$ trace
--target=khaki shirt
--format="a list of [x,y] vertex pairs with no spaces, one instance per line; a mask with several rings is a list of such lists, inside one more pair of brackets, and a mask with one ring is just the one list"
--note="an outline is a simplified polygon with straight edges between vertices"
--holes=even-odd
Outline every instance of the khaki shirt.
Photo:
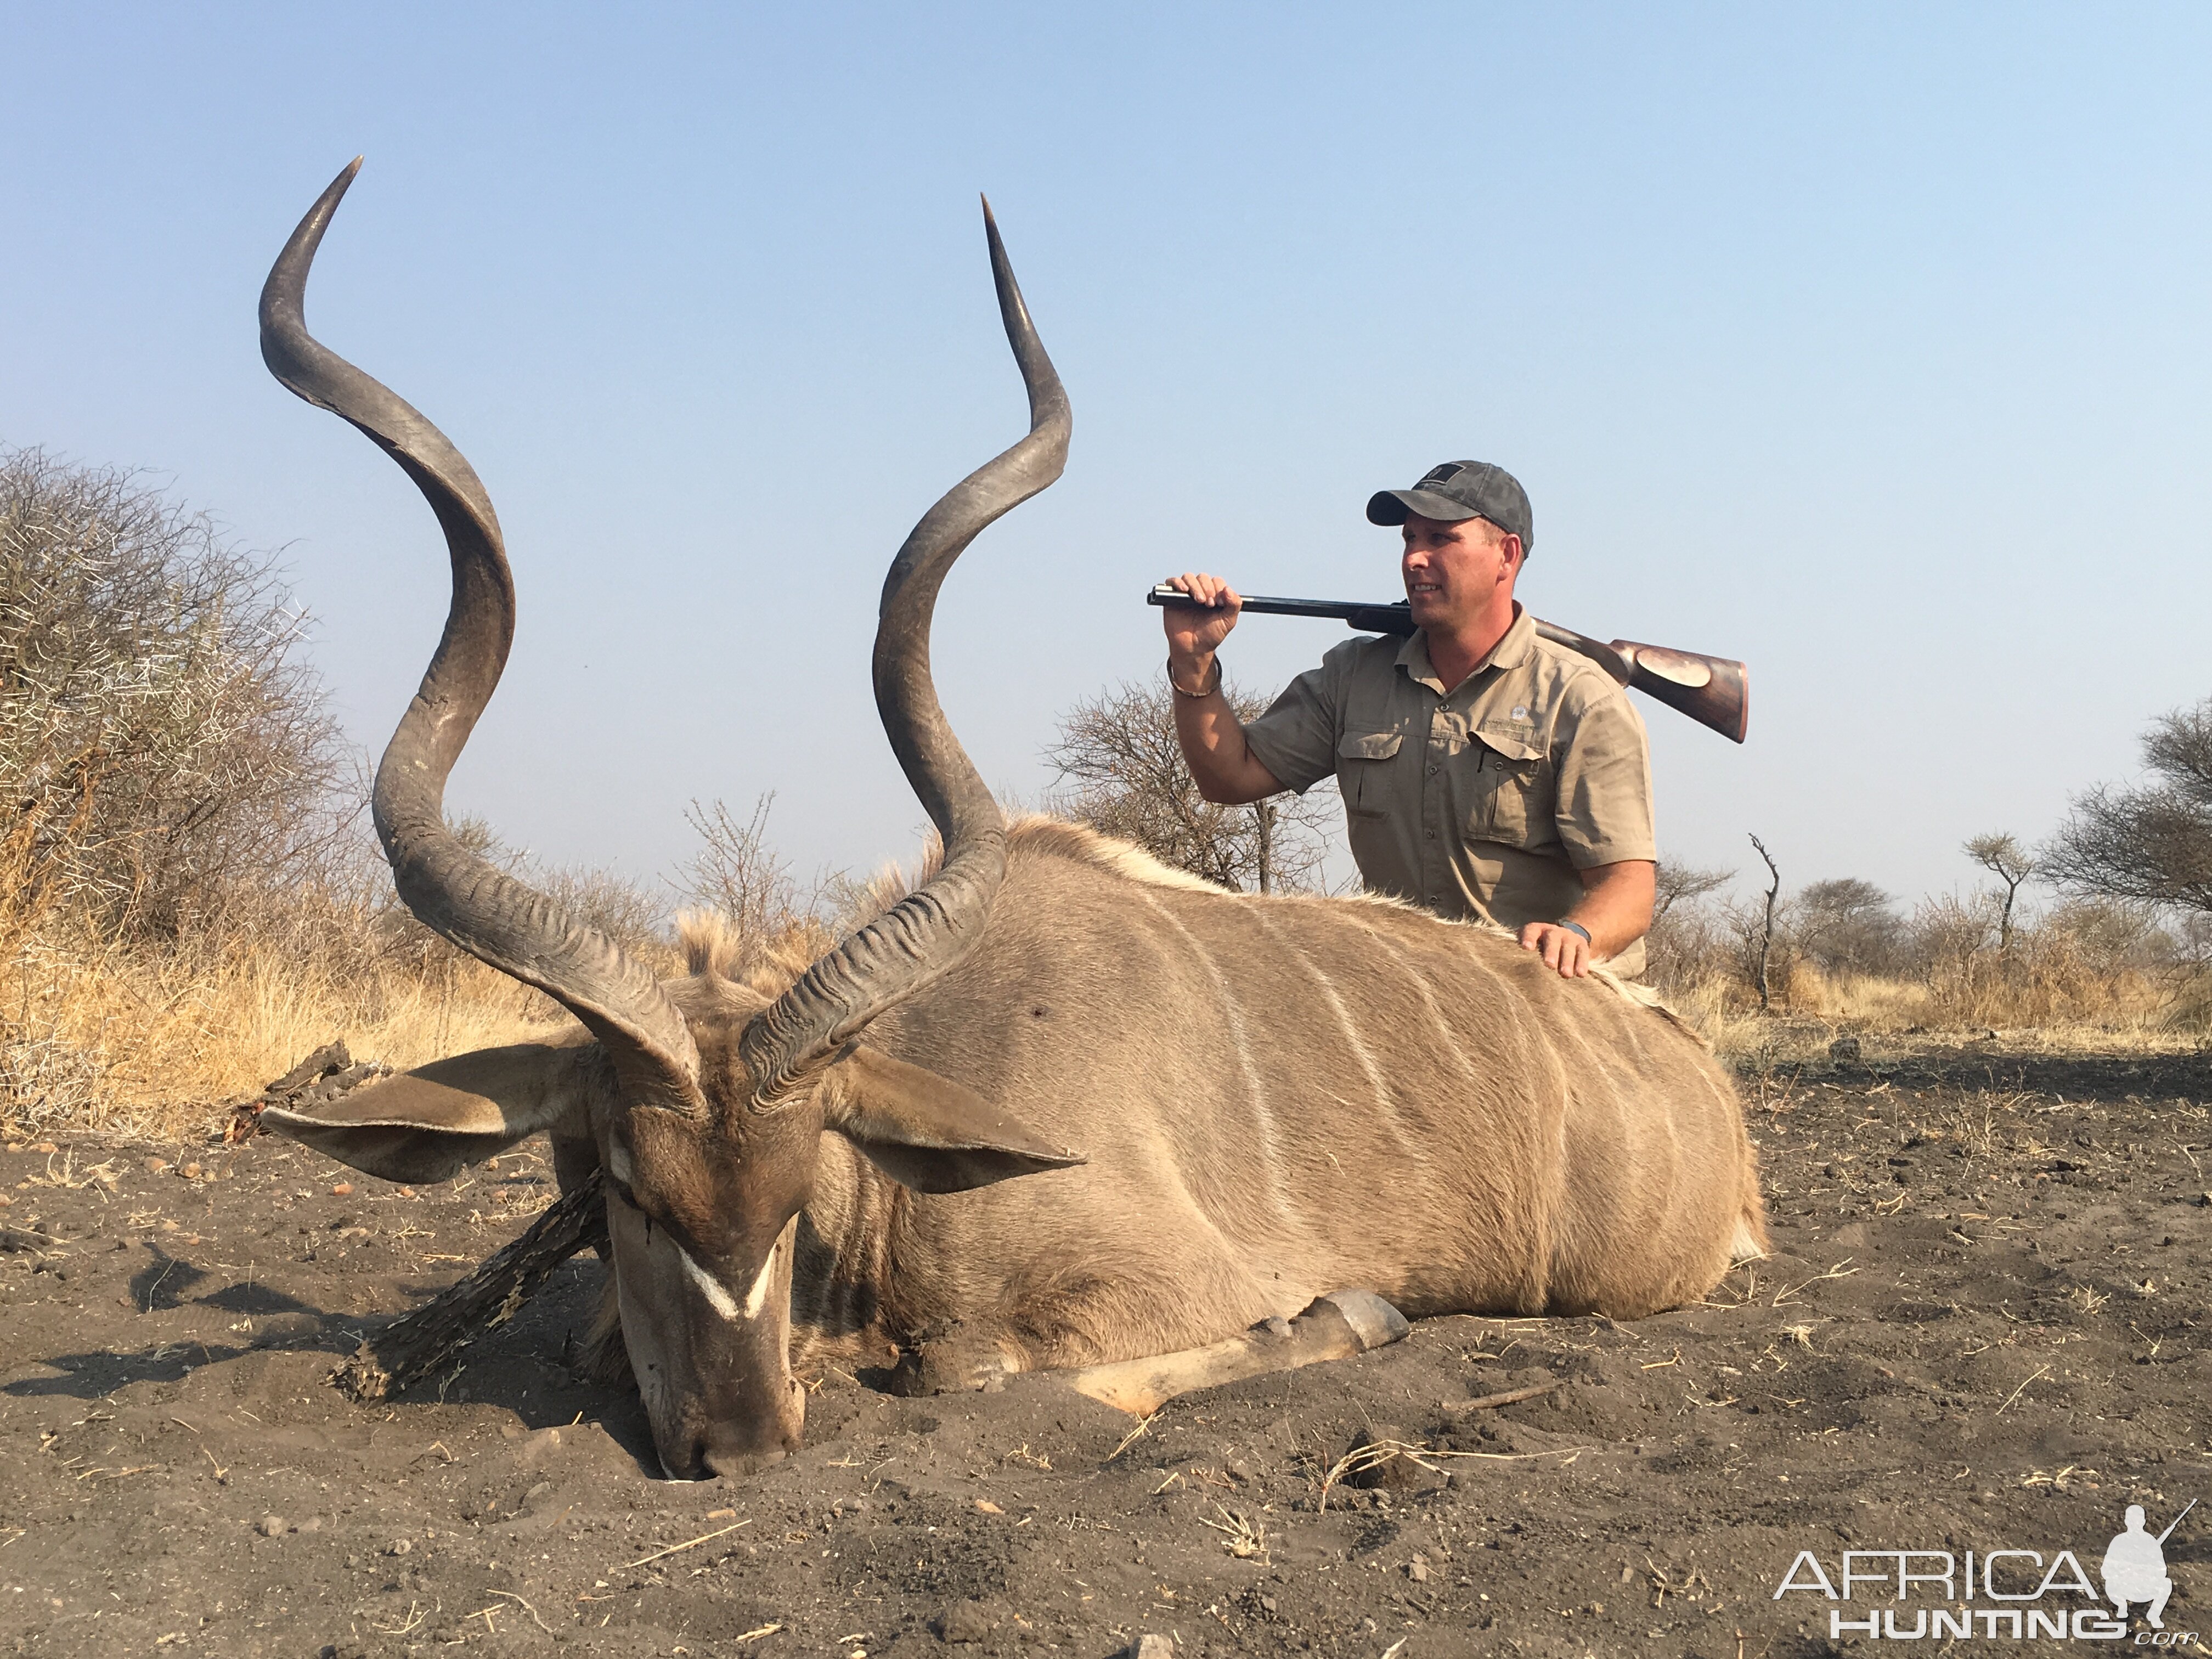
[[[1584,896],[1577,871],[1618,861],[1656,859],[1645,730],[1623,689],[1587,657],[1539,638],[1531,618],[1517,605],[1515,622],[1483,665],[1448,694],[1430,661],[1425,635],[1356,638],[1329,651],[1320,667],[1301,675],[1245,732],[1251,752],[1281,783],[1301,793],[1334,772],[1346,805],[1350,847],[1366,886],[1449,917],[1487,919],[1516,932],[1526,922],[1559,921]],[[1640,939],[1607,964],[1626,977],[1641,973],[1645,951]]]

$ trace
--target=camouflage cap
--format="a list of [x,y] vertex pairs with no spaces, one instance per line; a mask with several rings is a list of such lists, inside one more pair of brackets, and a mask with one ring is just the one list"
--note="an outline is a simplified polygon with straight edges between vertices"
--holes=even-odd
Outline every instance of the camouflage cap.
[[1533,548],[1532,512],[1525,490],[1511,475],[1495,465],[1461,459],[1431,468],[1411,489],[1378,491],[1368,501],[1366,514],[1370,523],[1383,526],[1403,525],[1409,514],[1443,522],[1455,522],[1479,516],[1521,539],[1524,555]]

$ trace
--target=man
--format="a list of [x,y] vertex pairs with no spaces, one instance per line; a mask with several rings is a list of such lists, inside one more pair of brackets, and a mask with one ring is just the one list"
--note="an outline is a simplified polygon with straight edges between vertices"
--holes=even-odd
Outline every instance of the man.
[[2147,1620],[2154,1629],[2163,1629],[2162,1613],[2173,1589],[2163,1556],[2164,1535],[2149,1535],[2145,1529],[2145,1511],[2141,1505],[2129,1505],[2124,1513],[2124,1530],[2112,1539],[2100,1569],[2106,1598],[2114,1605],[2118,1620],[2126,1621],[2130,1602],[2148,1602]]
[[1416,630],[1409,638],[1362,637],[1336,647],[1248,726],[1222,695],[1217,651],[1236,623],[1242,599],[1221,578],[1192,572],[1170,580],[1201,606],[1164,609],[1179,741],[1201,793],[1218,804],[1243,804],[1336,775],[1346,809],[1350,846],[1367,887],[1444,915],[1501,923],[1563,976],[1583,976],[1596,962],[1628,978],[1641,972],[1655,895],[1656,861],[1648,752],[1643,725],[1621,688],[1590,659],[1541,639],[1512,593],[1533,538],[1530,507],[1520,483],[1497,466],[1464,460],[1437,466],[1410,489],[1377,492],[1366,507],[1370,523],[1402,526],[1401,574]]

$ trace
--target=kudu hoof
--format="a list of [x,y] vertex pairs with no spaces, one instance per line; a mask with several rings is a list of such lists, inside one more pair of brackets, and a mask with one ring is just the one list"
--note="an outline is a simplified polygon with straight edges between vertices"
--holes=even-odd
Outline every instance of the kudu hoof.
[[1001,1393],[1014,1369],[998,1347],[950,1339],[928,1341],[902,1357],[893,1378],[893,1390],[907,1397],[973,1392]]

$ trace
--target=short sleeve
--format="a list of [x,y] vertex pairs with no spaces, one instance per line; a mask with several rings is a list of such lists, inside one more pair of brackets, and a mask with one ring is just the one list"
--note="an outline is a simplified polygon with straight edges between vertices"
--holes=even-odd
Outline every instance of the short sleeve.
[[1358,642],[1352,641],[1331,650],[1320,666],[1298,675],[1261,716],[1243,726],[1249,752],[1285,787],[1302,794],[1335,771],[1337,731],[1340,720],[1345,657]]
[[1559,836],[1572,863],[1580,870],[1626,860],[1656,860],[1649,748],[1643,723],[1624,691],[1609,684],[1589,703],[1568,711],[1554,732],[1553,757],[1556,781],[1556,822]]

